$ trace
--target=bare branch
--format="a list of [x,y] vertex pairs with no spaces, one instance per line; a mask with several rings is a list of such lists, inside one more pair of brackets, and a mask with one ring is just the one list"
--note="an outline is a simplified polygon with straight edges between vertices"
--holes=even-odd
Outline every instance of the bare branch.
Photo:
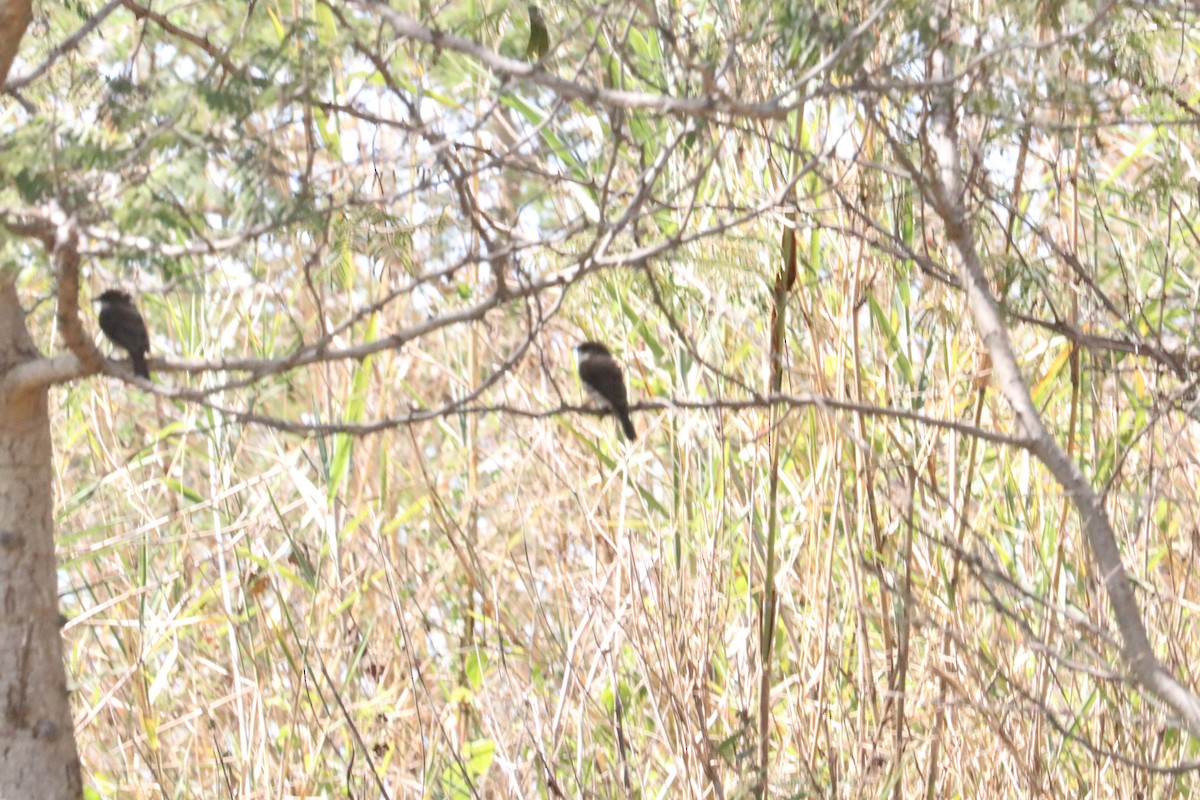
[[201,37],[170,22],[164,15],[154,11],[131,0],[122,0],[121,4],[133,13],[135,17],[149,19],[169,34],[189,42],[207,54],[223,68],[228,74],[236,74],[241,70],[230,60],[228,56],[209,40],[207,36]]
[[[934,99],[929,141],[938,168],[929,195],[945,225],[947,237],[960,262],[960,275],[972,317],[992,360],[993,373],[1002,394],[1007,399],[1021,429],[1030,440],[1030,450],[1055,476],[1080,514],[1084,533],[1100,579],[1106,588],[1112,612],[1122,636],[1124,658],[1142,686],[1165,701],[1182,719],[1182,723],[1195,736],[1200,737],[1200,701],[1165,669],[1153,651],[1110,521],[1101,501],[1076,464],[1060,448],[1042,422],[1021,373],[997,305],[990,292],[974,242],[974,235],[964,203],[964,187],[959,156],[954,89],[948,82]],[[934,78],[944,78],[953,72],[948,54],[940,49],[931,55]]]
[[663,113],[710,118],[720,115],[729,114],[758,119],[782,119],[795,107],[776,100],[763,103],[745,103],[724,95],[713,94],[695,98],[682,98],[586,85],[569,80],[544,69],[538,64],[504,57],[477,42],[425,26],[416,20],[381,3],[358,0],[358,4],[366,10],[383,18],[399,36],[470,56],[497,74],[510,78],[528,80],[550,90],[561,98],[618,108],[656,110]]
[[[563,403],[555,407],[538,409],[501,404],[469,405],[524,353],[522,349],[517,355],[506,360],[504,367],[464,397],[427,409],[414,408],[406,413],[362,423],[293,421],[202,400],[204,405],[233,419],[294,434],[322,436],[336,434],[366,435],[441,418],[462,415],[484,415],[497,414],[532,419],[547,419],[569,414],[603,417],[610,414],[608,410]],[[754,398],[701,400],[668,398],[658,398],[629,405],[631,411],[667,411],[671,410],[718,411],[764,411],[773,407],[791,410],[815,407],[830,411],[842,411],[861,416],[905,420],[930,428],[951,431],[1003,446],[1026,450],[1031,448],[1031,441],[966,423],[924,415],[902,409],[876,406],[806,393],[801,395],[781,394]],[[156,386],[156,393],[171,396],[170,392],[162,391]]]
[[77,31],[51,50],[41,64],[27,74],[11,79],[0,87],[0,91],[11,93],[20,90],[42,76],[46,72],[62,57],[72,51],[114,11],[123,5],[123,0],[110,0],[107,4],[89,17]]
[[103,370],[104,361],[94,341],[85,331],[79,316],[79,271],[78,228],[74,217],[64,219],[57,225],[51,255],[57,277],[57,324],[64,343],[82,366],[83,374],[92,374]]

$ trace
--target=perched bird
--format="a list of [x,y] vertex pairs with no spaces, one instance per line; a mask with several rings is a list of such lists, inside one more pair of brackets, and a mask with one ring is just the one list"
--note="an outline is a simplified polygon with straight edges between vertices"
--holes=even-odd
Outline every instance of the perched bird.
[[582,383],[590,396],[603,407],[611,409],[616,416],[627,439],[632,440],[636,439],[636,432],[630,417],[627,392],[621,366],[604,345],[591,341],[587,341],[575,346],[579,376]]
[[530,2],[528,8],[530,32],[526,53],[527,58],[532,61],[538,61],[549,49],[550,45],[548,28],[539,8]]
[[135,376],[150,379],[150,373],[146,363],[146,354],[149,348],[148,334],[142,317],[132,302],[130,295],[124,291],[110,289],[102,293],[96,300],[100,303],[99,324],[104,334],[115,344],[129,352]]

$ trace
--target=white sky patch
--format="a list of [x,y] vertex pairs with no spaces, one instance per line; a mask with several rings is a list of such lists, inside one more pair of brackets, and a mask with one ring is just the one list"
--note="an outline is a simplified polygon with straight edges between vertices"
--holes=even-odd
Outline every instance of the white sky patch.
[[[839,104],[834,104],[829,111],[829,124],[826,130],[826,142],[832,143],[832,148],[836,157],[844,161],[850,161],[856,157],[860,147],[861,127],[858,120],[856,108],[850,110]],[[830,145],[826,144],[826,150]]]

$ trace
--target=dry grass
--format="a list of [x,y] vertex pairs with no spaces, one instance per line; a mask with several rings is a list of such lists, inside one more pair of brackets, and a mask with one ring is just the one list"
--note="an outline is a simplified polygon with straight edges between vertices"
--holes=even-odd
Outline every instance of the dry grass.
[[[706,97],[723,108],[704,116],[666,104],[589,106],[549,85],[489,71],[464,47],[436,51],[359,18],[242,19],[218,2],[173,8],[175,24],[199,33],[185,42],[152,25],[109,26],[91,57],[136,65],[139,94],[120,95],[90,73],[75,115],[105,120],[113,143],[80,145],[88,180],[112,194],[111,229],[165,241],[216,239],[267,219],[281,227],[189,260],[118,248],[89,266],[93,291],[140,259],[154,266],[142,300],[157,352],[195,359],[283,357],[327,331],[334,349],[419,330],[399,346],[214,390],[207,405],[152,396],[107,377],[69,385],[54,394],[61,601],[85,782],[100,797],[752,797],[762,736],[768,739],[771,797],[1192,797],[1195,744],[1124,676],[1106,602],[1068,499],[1028,453],[907,417],[766,404],[734,410],[720,403],[767,393],[772,301],[785,229],[800,241],[800,279],[787,298],[783,389],[1009,432],[1012,424],[956,287],[939,223],[897,153],[922,170],[927,91],[912,4],[900,4],[862,56],[883,87],[870,103],[833,64],[801,104],[797,77],[849,23],[841,6],[791,20],[815,48],[774,27],[774,5],[687,4],[680,17],[718,55],[742,45],[726,76],[699,73],[704,55],[651,36],[644,3],[560,10],[548,72],[604,87],[619,60],[624,90]],[[1076,41],[1022,51],[1046,32],[1041,3],[1011,20],[1013,48],[972,66],[961,110],[975,232],[1036,404],[1059,442],[1103,490],[1159,656],[1195,688],[1198,441],[1190,373],[1100,346],[1074,349],[1053,324],[1121,340],[1196,331],[1191,125],[1133,124],[1191,107],[1192,34],[1128,34],[1139,68],[1111,65]],[[634,399],[700,400],[707,408],[660,405],[635,414],[640,440],[627,447],[607,419],[558,409],[579,399],[569,348],[581,338],[604,338],[625,362]],[[364,424],[459,400],[501,371],[470,409],[364,434],[303,435],[240,422],[228,408],[299,422]],[[227,39],[232,59],[271,66],[278,96],[230,79],[198,105],[193,78]],[[770,652],[769,719],[760,726],[765,551],[772,522],[779,626]],[[501,53],[523,52],[524,32],[502,13],[469,31],[453,5],[438,23]],[[511,288],[581,266],[592,273],[473,314],[504,268]],[[791,116],[734,114],[734,89],[761,103],[786,90]],[[213,390],[229,374],[159,372],[161,384]],[[48,302],[29,316],[44,353],[56,349]],[[1176,102],[1125,81],[1124,71],[1170,83]],[[27,297],[51,296],[46,274],[25,275]],[[26,93],[58,115],[53,84]],[[326,87],[357,114],[313,102]],[[361,51],[372,46],[394,73],[385,79]],[[1021,187],[1012,160],[1028,147]],[[978,30],[1001,35],[985,8]]]
[[[84,763],[91,785],[104,796],[367,797],[390,796],[746,796],[754,787],[761,571],[769,439],[766,411],[663,410],[639,414],[640,441],[626,448],[608,420],[570,415],[532,419],[500,413],[446,418],[358,438],[305,438],[231,422],[196,406],[155,400],[116,382],[97,380],[64,391],[57,412],[63,604]],[[1192,749],[1116,672],[1106,609],[1062,495],[1026,454],[905,422],[801,410],[784,415],[777,429],[782,448],[778,585],[781,618],[771,709],[773,796],[911,796],[924,793],[936,767],[937,796],[1128,795],[1190,790],[1191,778],[1158,775],[1125,762],[1175,763]],[[1142,520],[1123,534],[1151,624],[1172,666],[1185,671],[1194,634],[1189,487],[1196,485],[1192,426],[1176,422],[1143,429],[1109,498],[1116,520]],[[823,339],[796,334],[790,389],[848,387],[849,398],[898,406],[913,396],[872,321],[829,292],[813,305]],[[364,417],[384,415],[414,395],[433,403],[497,360],[521,329],[478,326],[368,361]],[[576,393],[567,351],[573,318],[621,332],[619,316],[597,321],[587,293],[486,401],[550,408]],[[969,420],[980,401],[984,426],[1006,427],[1005,408],[973,387],[977,361],[965,330],[925,355],[927,415]],[[713,383],[681,368],[679,343],[624,332],[610,338],[628,365],[636,395],[714,397]],[[705,355],[751,383],[763,372],[759,312],[749,304],[691,320]],[[356,365],[334,365],[302,372],[257,391],[262,405],[285,417],[312,400],[326,419],[345,417]],[[1080,460],[1097,462],[1119,427],[1120,411],[1097,397],[1082,407],[1091,431]],[[649,330],[663,330],[635,281],[617,288]],[[1143,474],[1155,475],[1156,505],[1147,509]],[[850,267],[835,253],[827,265],[836,282]],[[880,279],[871,291],[885,299],[892,289]]]

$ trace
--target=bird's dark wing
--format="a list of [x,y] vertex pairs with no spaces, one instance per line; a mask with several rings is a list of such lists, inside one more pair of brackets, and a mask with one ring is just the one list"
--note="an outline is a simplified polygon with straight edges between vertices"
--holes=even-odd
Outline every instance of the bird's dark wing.
[[101,329],[114,343],[129,351],[146,352],[149,348],[148,334],[143,319],[135,307],[127,303],[108,303],[100,313],[99,321]]
[[611,405],[614,409],[625,409],[628,404],[626,388],[620,366],[610,357],[593,357],[584,358],[579,365],[580,378]]

